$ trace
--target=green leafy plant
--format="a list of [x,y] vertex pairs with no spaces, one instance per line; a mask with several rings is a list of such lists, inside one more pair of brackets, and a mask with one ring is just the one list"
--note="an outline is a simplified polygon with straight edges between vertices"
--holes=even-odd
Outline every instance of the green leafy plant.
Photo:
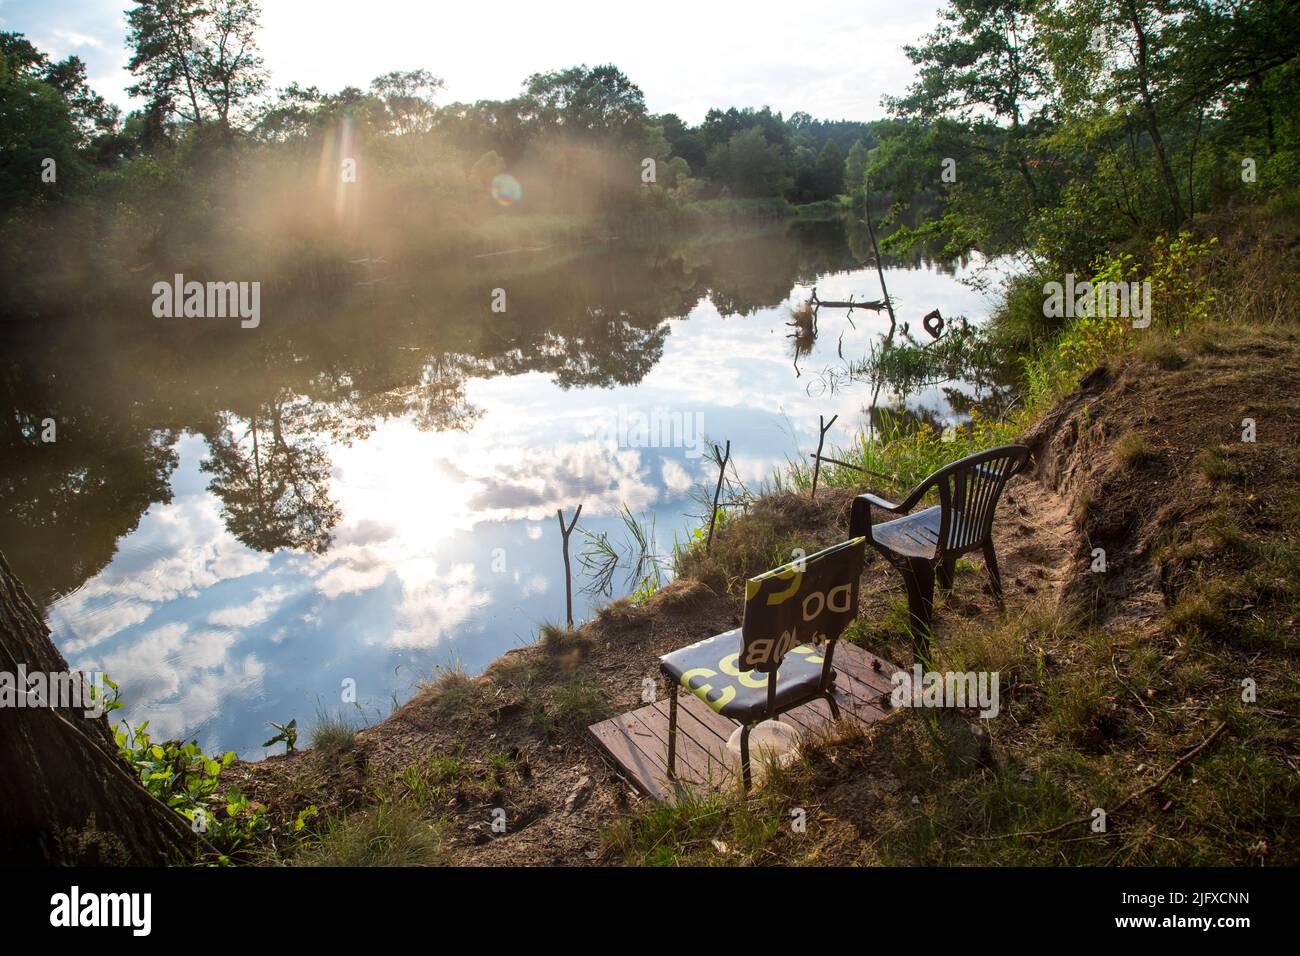
[[1182,231],[1172,238],[1160,236],[1152,246],[1152,299],[1159,306],[1156,313],[1165,327],[1176,335],[1190,325],[1205,321],[1211,317],[1216,300],[1216,293],[1210,285],[1206,265],[1218,242],[1217,236],[1202,242],[1195,241],[1190,232]]
[[[251,800],[235,786],[223,793],[219,788],[221,773],[236,760],[235,752],[227,752],[218,757],[205,755],[195,741],[183,743],[177,740],[154,741],[149,733],[148,720],[133,730],[126,723],[115,734],[119,756],[128,763],[150,793],[189,821],[193,830],[222,854],[218,862],[229,862],[230,855],[252,846],[266,835],[270,827],[263,804]],[[302,829],[298,824],[311,814],[304,810],[294,825],[294,833]]]
[[[120,698],[120,693],[118,685],[103,674],[102,681],[111,694],[106,693],[102,708],[105,715],[121,709],[124,705]],[[92,683],[89,687],[92,702],[94,701],[98,692],[96,686]]]
[[286,743],[286,752],[291,752],[295,750],[298,734],[295,718],[283,725],[273,722],[268,722],[270,726],[278,731],[277,735],[265,742],[262,746],[267,747],[273,746],[277,743],[282,742]]

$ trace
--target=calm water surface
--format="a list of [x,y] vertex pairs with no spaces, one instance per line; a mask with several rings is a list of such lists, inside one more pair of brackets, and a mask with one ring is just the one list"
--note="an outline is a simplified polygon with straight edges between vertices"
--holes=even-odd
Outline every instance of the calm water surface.
[[[364,718],[376,721],[439,667],[458,665],[476,673],[504,651],[534,639],[539,624],[564,618],[564,587],[556,509],[583,505],[580,527],[624,541],[620,508],[653,519],[660,553],[698,524],[694,492],[716,478],[703,440],[731,441],[738,478],[754,487],[816,444],[818,415],[840,415],[829,442],[871,424],[869,386],[829,387],[889,324],[874,313],[821,310],[817,342],[796,362],[787,320],[815,284],[822,299],[879,298],[877,274],[839,224],[773,228],[756,235],[639,244],[621,241],[487,257],[436,273],[408,275],[371,262],[309,294],[264,289],[260,328],[240,331],[237,320],[153,320],[149,300],[24,334],[5,360],[4,396],[19,427],[0,466],[0,548],[44,608],[56,642],[75,668],[106,671],[122,688],[125,718],[165,736],[196,736],[204,747],[261,757],[269,722],[339,711],[343,681],[353,679]],[[967,268],[894,264],[885,273],[900,314],[915,330],[931,308],[981,321],[989,302],[959,280]],[[878,395],[931,417],[960,416],[973,386],[946,383],[906,396]],[[29,437],[48,416],[57,420],[57,442],[34,447]],[[574,614],[585,616],[609,597],[578,592]],[[506,313],[489,309],[496,288],[506,290]],[[615,595],[635,587],[621,570],[612,581]],[[639,426],[653,415],[668,426],[651,436]]]

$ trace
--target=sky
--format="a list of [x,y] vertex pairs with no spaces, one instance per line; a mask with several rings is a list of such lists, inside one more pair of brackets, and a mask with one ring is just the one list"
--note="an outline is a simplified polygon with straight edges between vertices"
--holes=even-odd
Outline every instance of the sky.
[[[333,92],[349,84],[365,88],[374,77],[395,69],[426,68],[447,82],[439,102],[508,98],[518,93],[528,75],[578,64],[614,63],[642,88],[651,113],[673,112],[696,124],[712,106],[771,107],[787,115],[801,110],[823,119],[871,120],[882,117],[881,95],[901,93],[915,74],[901,47],[933,29],[940,0],[804,0],[800,3],[722,0],[574,0],[544,4],[522,0],[454,4],[390,0],[264,0],[260,44],[274,89],[295,81]],[[57,60],[74,53],[87,63],[92,88],[109,100],[129,109],[125,14],[129,0],[0,0],[0,30],[22,33]]]

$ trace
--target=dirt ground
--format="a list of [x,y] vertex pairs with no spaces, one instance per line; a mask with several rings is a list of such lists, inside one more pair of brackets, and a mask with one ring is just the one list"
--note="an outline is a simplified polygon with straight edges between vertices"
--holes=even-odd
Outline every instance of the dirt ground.
[[[959,644],[963,626],[974,634],[963,646],[1002,666],[1004,713],[986,729],[948,713],[941,747],[917,726],[884,726],[869,739],[841,746],[788,789],[793,798],[816,800],[819,846],[782,834],[763,851],[782,862],[1065,865],[1295,865],[1298,847],[1295,809],[1300,796],[1295,668],[1300,635],[1300,340],[1293,332],[1222,329],[1154,346],[1094,373],[1021,438],[1035,453],[1038,478],[1003,527],[998,553],[1011,553],[1006,531],[1026,534],[1024,558],[1058,541],[1042,563],[1048,575],[1039,606],[1026,586],[1012,591],[1006,625],[979,630],[953,601],[937,627],[941,642]],[[1112,812],[1107,833],[1093,838],[1086,821],[1098,804]]]
[[[1253,535],[1294,534],[1300,463],[1300,347],[1293,338],[1279,341],[1243,335],[1218,343],[1193,341],[1097,371],[1023,437],[1035,452],[1035,472],[1012,480],[999,507],[994,533],[1010,613],[1071,600],[1101,627],[1135,634],[1176,662],[1187,650],[1166,619],[1178,596],[1205,571],[1217,548],[1208,523],[1212,502],[1237,501]],[[614,818],[649,805],[605,760],[584,727],[596,719],[639,706],[644,678],[658,679],[656,656],[740,624],[740,600],[694,580],[680,580],[660,590],[641,608],[617,601],[571,635],[512,651],[452,695],[443,685],[422,692],[379,724],[359,732],[352,750],[332,756],[305,751],[230,768],[233,781],[284,819],[311,803],[329,815],[361,808],[374,799],[376,782],[397,780],[406,769],[440,755],[457,755],[460,775],[436,808],[447,822],[448,862],[464,865],[577,865],[611,861],[600,836]],[[904,785],[888,771],[890,741],[848,747],[822,761],[813,796],[831,835],[805,862],[870,862],[871,815]],[[860,620],[850,637],[903,667],[913,662],[901,580],[877,555],[863,571]],[[852,491],[823,488],[816,501],[792,492],[759,500],[762,520],[796,530],[809,549],[844,539]],[[959,563],[955,590],[935,606],[937,635],[997,616],[980,556]],[[1139,774],[1150,765],[1152,739],[1135,741],[1111,715],[1080,743],[1084,750],[1120,747],[1106,758]],[[555,704],[554,691],[577,679],[600,689],[601,709],[567,725],[537,720]],[[1114,714],[1127,707],[1141,722],[1154,713],[1126,681],[1128,662],[1112,659],[1117,687],[1106,699]],[[1012,725],[994,745],[1013,753],[1052,743],[1041,725]],[[1163,712],[1192,743],[1203,737],[1206,704],[1191,702]],[[1065,635],[1042,651],[1049,667],[1069,668],[1086,654]],[[1219,449],[1228,478],[1218,482],[1206,478],[1205,449]],[[1243,418],[1254,418],[1261,438],[1252,445],[1240,441]],[[918,814],[926,807],[925,780],[910,782]],[[492,810],[506,810],[506,832],[493,833]],[[1106,573],[1093,570],[1098,547],[1106,552]],[[1254,605],[1238,603],[1225,613],[1251,614]],[[981,761],[992,744],[975,736]]]
[[[452,863],[464,865],[579,865],[600,861],[600,832],[617,813],[645,806],[648,801],[616,772],[583,728],[544,734],[530,721],[530,704],[506,676],[513,666],[535,665],[538,685],[560,683],[580,672],[600,683],[611,715],[640,706],[644,678],[658,679],[657,656],[741,624],[741,601],[692,580],[668,584],[641,608],[620,600],[579,628],[574,647],[556,655],[537,645],[510,651],[474,682],[483,692],[467,706],[440,710],[436,689],[422,692],[379,724],[361,731],[351,752],[332,757],[305,750],[233,766],[228,773],[241,790],[288,818],[312,803],[324,812],[353,810],[367,803],[367,781],[394,777],[413,761],[439,754],[460,754],[469,775],[483,784],[462,786],[445,808],[455,821],[449,834]],[[1020,477],[1009,483],[994,528],[1007,602],[1012,606],[1062,586],[1075,535],[1061,500],[1033,479]],[[845,538],[852,493],[843,489],[822,489],[815,503],[791,494],[764,506],[793,514],[816,542]],[[887,629],[890,614],[901,624],[907,607],[900,577],[874,554],[863,574],[860,617]],[[948,616],[979,616],[996,610],[980,558],[959,570],[955,591],[936,606],[936,626],[942,629]],[[910,639],[900,630],[889,643],[899,664],[911,663]],[[503,775],[491,769],[489,754],[505,751],[518,766]],[[492,809],[506,810],[506,833],[492,832]]]

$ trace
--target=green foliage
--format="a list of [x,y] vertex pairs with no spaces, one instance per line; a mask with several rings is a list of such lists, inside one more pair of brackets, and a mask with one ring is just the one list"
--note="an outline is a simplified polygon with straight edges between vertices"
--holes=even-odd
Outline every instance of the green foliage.
[[[150,0],[127,11],[132,91],[147,105],[122,121],[85,83],[85,66],[74,57],[55,63],[17,34],[0,34],[0,128],[7,146],[0,161],[0,197],[11,212],[1,242],[10,275],[22,276],[49,254],[37,238],[50,224],[29,218],[33,205],[78,196],[92,199],[78,232],[86,259],[129,247],[143,235],[152,250],[238,249],[263,268],[283,254],[283,235],[310,236],[299,256],[354,257],[330,224],[310,220],[321,198],[305,186],[322,163],[336,161],[345,123],[354,149],[377,173],[353,235],[376,256],[396,234],[418,255],[493,243],[495,227],[520,223],[521,214],[603,216],[620,225],[632,214],[691,220],[701,199],[763,200],[821,203],[863,188],[893,196],[896,215],[932,205],[922,222],[907,222],[886,244],[893,252],[919,245],[950,255],[1028,250],[1044,274],[1083,270],[1125,239],[1178,229],[1197,211],[1287,188],[1300,168],[1300,66],[1294,56],[1300,29],[1285,0],[1066,3],[1061,0],[949,0],[934,31],[906,49],[919,74],[907,93],[889,99],[895,117],[874,123],[817,120],[800,111],[785,117],[769,108],[711,109],[699,126],[647,112],[641,88],[611,63],[533,74],[513,99],[438,105],[442,82],[426,70],[388,71],[368,86],[330,92],[290,83],[264,104],[253,106],[266,80],[257,48],[259,8],[249,0]],[[281,199],[293,212],[272,237],[236,217],[213,219],[232,193]],[[486,186],[499,172],[511,172],[524,184],[522,209],[500,209]],[[644,156],[657,160],[658,181],[643,186],[629,173]],[[57,188],[33,175],[33,163],[47,157],[58,161]]]
[[420,69],[407,71],[393,71],[376,78],[371,82],[371,91],[383,104],[387,121],[387,128],[400,135],[418,134],[427,132],[432,126],[436,113],[434,97],[445,85],[442,80],[432,75],[428,70]]
[[579,677],[557,687],[552,696],[549,714],[560,728],[579,734],[587,727],[609,715],[610,707],[608,700],[598,684],[590,678]]
[[626,864],[636,866],[744,866],[776,836],[783,814],[760,797],[745,801],[736,800],[730,794],[698,793],[689,787],[676,800],[657,804],[644,813],[617,821],[602,833],[602,842],[607,852],[618,854]]
[[560,71],[530,75],[525,85],[531,113],[544,128],[561,129],[566,133],[625,142],[641,138],[646,117],[643,92],[612,63],[591,68],[584,65]]
[[726,143],[717,145],[709,152],[706,169],[711,178],[724,184],[729,191],[740,197],[757,197],[779,195],[784,191],[786,174],[783,153],[779,144],[769,143],[760,128],[753,127],[733,134]]
[[273,722],[268,722],[270,726],[279,732],[263,744],[264,747],[270,747],[280,742],[284,742],[286,746],[286,752],[291,752],[295,749],[298,735],[296,724],[296,717],[286,724],[280,724]]
[[982,330],[968,327],[956,319],[949,332],[937,341],[924,345],[911,342],[893,343],[871,342],[864,358],[849,365],[851,376],[887,385],[901,400],[921,389],[957,379],[979,381],[1002,360],[1002,350]]
[[[219,789],[221,772],[236,760],[233,751],[217,757],[205,756],[195,741],[184,743],[173,740],[156,742],[150,737],[147,721],[132,731],[128,726],[115,732],[119,756],[128,763],[150,793],[189,821],[192,828],[221,853],[223,863],[231,856],[253,848],[266,836],[270,828],[263,804],[249,800],[236,786],[223,791]],[[301,831],[306,818],[316,811],[312,806],[295,820],[294,831]]]
[[261,14],[257,4],[248,0],[213,0],[207,4],[191,0],[140,0],[126,14],[129,45],[133,52],[127,68],[138,78],[127,92],[148,102],[150,110],[162,118],[177,117],[196,126],[212,121],[226,129],[242,106],[265,89],[266,77],[256,39]]
[[[827,454],[857,468],[823,465],[818,482],[830,486],[858,487],[866,482],[878,488],[883,481],[886,492],[900,495],[909,491],[940,467],[976,451],[1011,440],[1018,426],[1013,422],[992,420],[973,410],[969,423],[941,430],[924,421],[917,422],[896,411],[882,408],[874,430],[857,434],[848,448],[837,448]],[[801,462],[791,464],[790,475],[797,489],[811,487],[811,469]]]
[[[1089,314],[1066,319],[1035,319],[1033,310],[1036,279],[1028,278],[1014,284],[1005,304],[993,317],[993,339],[1018,348],[1038,342],[1023,359],[1026,394],[1024,407],[1031,410],[1041,409],[1043,404],[1073,388],[1082,375],[1111,358],[1152,339],[1152,334],[1133,329],[1131,319],[1112,315],[1099,305]],[[1191,325],[1209,319],[1216,296],[1208,281],[1207,261],[1218,242],[1215,237],[1198,243],[1186,231],[1171,239],[1159,236],[1145,253],[1153,265],[1149,270],[1141,266],[1135,256],[1126,252],[1102,257],[1090,279],[1094,286],[1104,282],[1133,282],[1150,276],[1153,324],[1176,336]],[[1044,331],[1059,323],[1062,329],[1052,338],[1043,338]]]
[[1008,354],[1031,354],[1046,342],[1052,340],[1060,333],[1067,321],[1064,316],[1049,316],[1044,308],[1044,281],[1041,275],[1031,273],[1014,276],[1007,281],[1000,300],[994,308],[987,327],[987,333],[994,346]]
[[[1043,273],[1080,272],[1133,235],[1146,239],[1182,226],[1193,214],[1248,194],[1287,189],[1300,162],[1300,67],[1294,58],[1300,27],[1284,0],[1251,0],[1238,4],[1102,0],[1084,5],[1057,0],[1031,4],[1016,0],[948,0],[936,30],[906,51],[920,72],[907,94],[888,100],[895,115],[908,121],[885,126],[868,172],[874,184],[904,202],[923,190],[939,192],[942,202],[926,224],[901,230],[892,238],[895,250],[923,242],[948,252],[1029,250]],[[956,160],[956,182],[939,182],[941,162]]]
[[851,194],[861,192],[865,187],[865,179],[869,153],[862,140],[855,140],[844,161],[843,190]]
[[662,586],[667,560],[659,551],[655,533],[655,519],[653,515],[637,517],[624,504],[619,513],[625,532],[621,545],[611,540],[608,532],[593,532],[581,527],[577,529],[586,541],[578,555],[579,564],[589,577],[582,589],[590,593],[610,595],[617,572],[623,567],[626,571],[626,588],[634,590],[636,603],[641,603]]
[[1209,281],[1208,262],[1218,242],[1217,236],[1202,242],[1195,241],[1190,232],[1182,231],[1172,238],[1160,236],[1153,246],[1151,272],[1153,308],[1155,315],[1166,329],[1176,334],[1191,325],[1203,322],[1211,318],[1217,296]]
[[827,140],[820,151],[816,163],[817,185],[820,199],[835,197],[843,191],[845,159],[843,151],[834,140]]
[[[6,145],[0,152],[0,208],[9,209],[24,203],[52,200],[85,178],[85,161],[78,152],[82,138],[69,102],[63,93],[32,67],[23,65],[15,53],[5,52],[0,63],[0,141]],[[21,35],[0,33],[0,52],[11,46],[15,37],[21,40]]]

